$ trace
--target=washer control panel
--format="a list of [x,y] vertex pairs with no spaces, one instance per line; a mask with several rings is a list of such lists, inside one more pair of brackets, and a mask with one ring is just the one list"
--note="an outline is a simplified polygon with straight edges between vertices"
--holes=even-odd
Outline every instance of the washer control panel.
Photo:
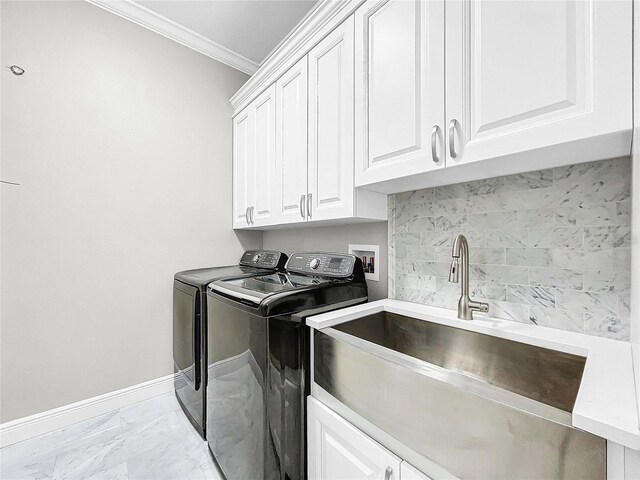
[[315,253],[293,253],[290,257],[285,268],[290,272],[329,277],[340,277],[340,278],[352,276],[356,259],[353,255],[341,254]]
[[272,251],[246,251],[243,255],[240,261],[240,265],[253,267],[275,269],[281,268],[286,260],[286,256],[280,252]]

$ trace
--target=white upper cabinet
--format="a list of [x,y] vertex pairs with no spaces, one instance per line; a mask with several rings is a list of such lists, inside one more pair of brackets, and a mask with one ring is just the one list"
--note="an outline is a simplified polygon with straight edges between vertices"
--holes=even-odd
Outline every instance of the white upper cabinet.
[[275,117],[275,85],[272,85],[251,104],[253,108],[255,132],[253,136],[255,152],[255,173],[252,187],[255,192],[255,200],[251,214],[251,220],[252,226],[259,226],[271,224],[277,221],[275,188],[276,172],[276,155],[275,136],[276,132]]
[[233,118],[233,228],[241,228],[251,226],[250,209],[253,204],[255,196],[254,183],[256,169],[255,167],[253,142],[252,138],[254,129],[252,123],[251,104]]
[[[632,119],[631,96],[632,80],[632,1],[564,0],[544,1],[450,0],[425,2],[417,0],[367,0],[355,13],[355,143],[356,185],[389,193],[515,173],[630,154]],[[466,164],[465,168],[448,169]]]
[[[598,149],[577,143],[565,162],[590,160],[594,156],[629,155],[632,118],[631,101],[631,15],[632,1],[563,0],[545,1],[446,0],[446,76],[447,166],[525,152],[530,150],[602,136]],[[522,166],[535,168],[534,162]]]
[[354,20],[351,16],[317,44],[311,51],[288,70],[270,87],[262,93],[234,118],[234,228],[270,227],[286,224],[303,224],[309,221],[335,222],[387,220],[387,195],[354,188]]
[[306,217],[307,173],[307,57],[305,56],[286,72],[276,83],[276,179],[275,183],[276,191],[276,213],[279,224],[304,221]]
[[234,118],[233,162],[233,228],[246,228],[276,222],[274,193],[275,171],[275,87],[273,84]]
[[356,0],[344,2],[323,2],[230,100],[234,108],[234,228],[264,227],[313,221],[338,222],[386,219],[386,198],[375,192],[392,193],[548,168],[630,154],[632,122],[632,0]]
[[444,46],[445,34],[444,1],[368,0],[355,13],[355,130],[356,186],[429,171],[444,167],[443,149],[444,103]]
[[312,397],[307,397],[308,453],[308,474],[309,480],[400,480],[400,459],[369,437]]
[[350,17],[308,53],[309,83],[309,162],[307,216],[313,220],[321,220],[354,216],[354,170],[353,131],[354,65],[353,61],[354,49],[353,37],[354,31],[353,17]]

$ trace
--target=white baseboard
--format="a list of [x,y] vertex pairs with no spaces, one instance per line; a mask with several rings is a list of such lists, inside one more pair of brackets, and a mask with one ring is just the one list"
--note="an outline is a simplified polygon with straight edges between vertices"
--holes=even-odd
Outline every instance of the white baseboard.
[[101,395],[37,414],[0,424],[0,448],[92,418],[160,395],[174,391],[174,374],[169,375]]

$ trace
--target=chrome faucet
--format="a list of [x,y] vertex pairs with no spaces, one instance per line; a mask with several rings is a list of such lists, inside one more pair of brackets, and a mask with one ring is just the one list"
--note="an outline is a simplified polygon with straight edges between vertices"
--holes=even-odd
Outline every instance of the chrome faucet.
[[[472,320],[474,311],[486,313],[489,309],[488,303],[474,301],[469,296],[469,251],[467,239],[462,235],[458,235],[454,241],[452,251],[452,260],[449,277],[449,281],[455,283],[461,282],[461,296],[458,303],[458,318],[465,320]],[[460,280],[460,268],[462,271]],[[462,264],[460,267],[460,260]]]

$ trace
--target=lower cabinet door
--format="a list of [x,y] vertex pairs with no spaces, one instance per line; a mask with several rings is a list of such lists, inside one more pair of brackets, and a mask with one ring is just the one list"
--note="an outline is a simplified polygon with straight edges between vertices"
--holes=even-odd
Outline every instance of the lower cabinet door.
[[400,480],[431,480],[431,478],[427,476],[405,461],[402,461],[400,468]]
[[308,397],[308,474],[309,480],[357,480],[361,479],[382,480],[400,480],[400,468],[401,460],[313,397]]

